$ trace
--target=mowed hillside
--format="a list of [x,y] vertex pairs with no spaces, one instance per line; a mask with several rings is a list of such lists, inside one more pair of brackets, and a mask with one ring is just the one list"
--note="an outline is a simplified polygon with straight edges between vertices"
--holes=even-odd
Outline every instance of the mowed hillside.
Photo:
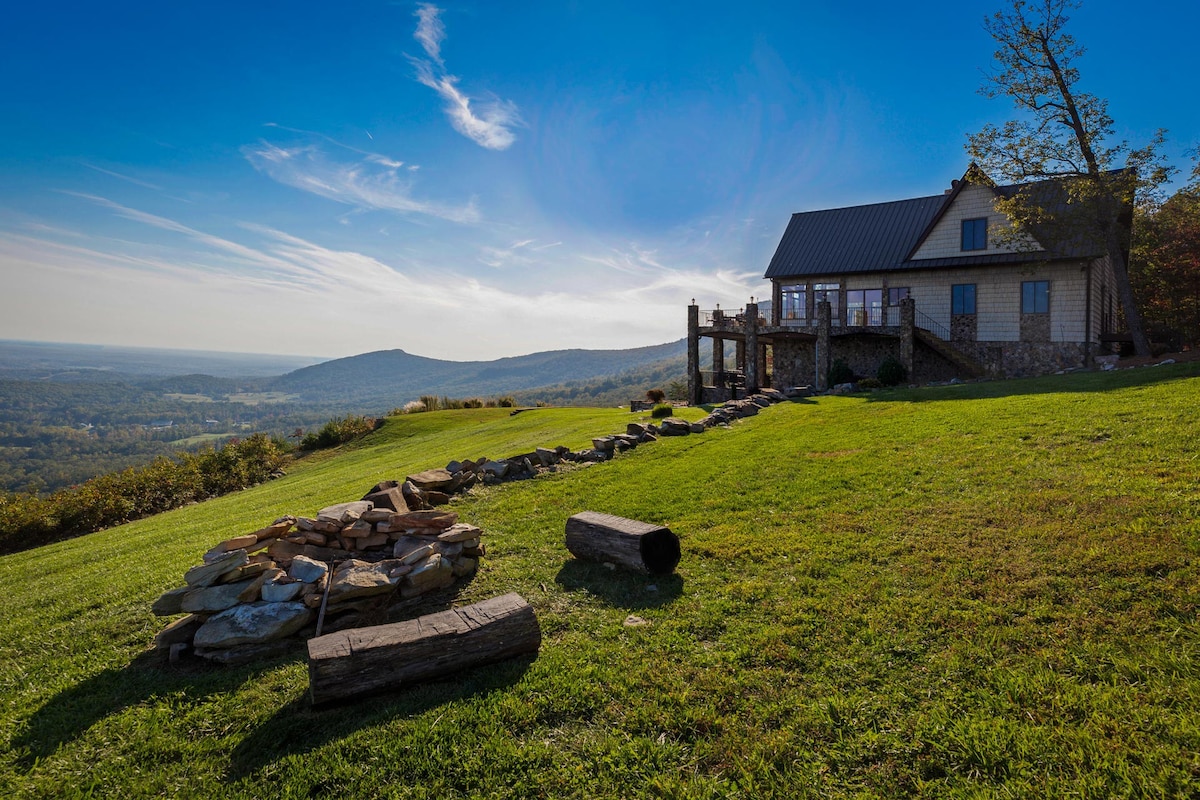
[[[482,491],[453,506],[487,533],[480,574],[443,602],[468,603],[516,590],[535,607],[544,634],[540,654],[327,710],[310,710],[302,655],[244,668],[166,667],[145,654],[161,621],[148,608],[212,543],[256,528],[284,513],[308,514],[328,503],[356,498],[375,482],[465,457],[502,456],[560,443],[575,449],[637,417],[613,409],[544,409],[511,416],[496,408],[403,416],[345,450],[300,463],[282,480],[98,534],[0,559],[0,797],[609,797],[1194,796],[1200,779],[1200,428],[1195,412],[1200,368],[1177,366],[817,399],[781,404],[731,427],[645,445],[603,464]],[[680,537],[684,555],[675,576],[652,579],[573,561],[562,544],[565,519],[587,508],[669,525]]]

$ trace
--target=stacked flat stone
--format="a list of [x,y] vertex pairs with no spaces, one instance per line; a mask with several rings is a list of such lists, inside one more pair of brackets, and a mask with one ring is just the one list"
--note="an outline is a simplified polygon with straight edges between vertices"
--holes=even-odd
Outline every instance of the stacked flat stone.
[[174,659],[187,652],[224,664],[244,663],[287,651],[290,641],[314,635],[317,610],[325,603],[326,631],[356,626],[364,612],[451,586],[456,580],[473,574],[484,551],[479,527],[458,522],[457,512],[387,508],[366,500],[325,507],[314,518],[284,516],[263,529],[219,543],[203,556],[202,563],[185,572],[185,585],[164,593],[151,607],[157,616],[187,615],[170,623],[156,638],[156,647]]

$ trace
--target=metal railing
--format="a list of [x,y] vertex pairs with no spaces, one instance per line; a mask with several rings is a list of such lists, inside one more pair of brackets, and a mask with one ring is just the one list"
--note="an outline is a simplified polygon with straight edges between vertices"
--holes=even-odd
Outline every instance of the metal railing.
[[948,341],[952,338],[948,328],[922,312],[918,310],[914,309],[915,316],[914,321],[916,327],[925,329],[944,341]]
[[[747,316],[741,311],[733,313],[719,310],[699,311],[698,318],[699,327],[719,327],[734,330],[742,329],[746,326]],[[768,323],[767,317],[760,314],[758,318],[758,327],[765,327]]]

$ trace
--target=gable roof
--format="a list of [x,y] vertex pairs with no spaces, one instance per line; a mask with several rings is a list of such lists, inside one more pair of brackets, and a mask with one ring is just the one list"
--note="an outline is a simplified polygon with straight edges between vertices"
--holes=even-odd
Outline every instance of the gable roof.
[[767,279],[796,275],[874,271],[893,269],[906,258],[927,226],[944,204],[946,195],[919,198],[837,209],[797,213],[792,216],[765,275]]
[[[1060,210],[1068,204],[1068,195],[1061,181],[1048,180],[1030,184],[996,186],[972,163],[961,181],[955,181],[952,190],[944,194],[868,205],[793,214],[764,276],[768,279],[813,275],[860,273],[876,271],[989,265],[1026,262],[1036,258],[1090,258],[1101,254],[1078,237],[1039,253],[1019,252],[991,252],[918,260],[911,258],[967,184],[988,186],[997,196],[1010,197],[1024,188],[1032,188],[1037,202],[1051,212]],[[1052,240],[1051,232],[1035,226],[1031,232],[1038,241]]]

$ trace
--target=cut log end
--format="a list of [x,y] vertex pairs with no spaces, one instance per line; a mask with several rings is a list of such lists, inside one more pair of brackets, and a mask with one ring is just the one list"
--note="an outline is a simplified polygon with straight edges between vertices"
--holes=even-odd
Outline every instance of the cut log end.
[[678,537],[666,527],[597,512],[585,511],[569,517],[566,524],[566,547],[576,558],[603,563],[610,563],[640,572],[659,575],[671,573],[680,561],[681,553]]
[[681,550],[678,538],[667,527],[651,532],[641,537],[640,549],[642,561],[649,573],[662,575],[672,573],[681,559]]

